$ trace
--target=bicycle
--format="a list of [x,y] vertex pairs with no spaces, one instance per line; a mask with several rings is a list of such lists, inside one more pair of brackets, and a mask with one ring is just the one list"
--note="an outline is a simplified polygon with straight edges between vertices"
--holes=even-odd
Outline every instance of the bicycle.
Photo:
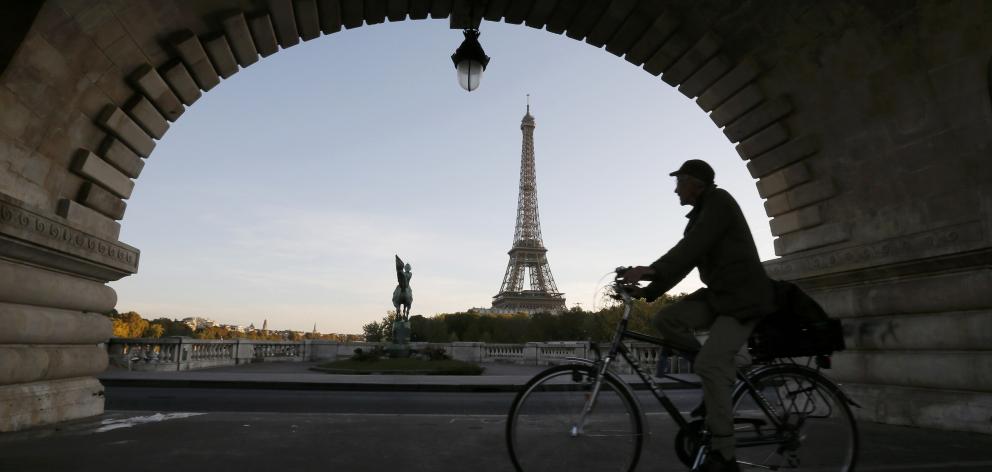
[[[631,386],[610,369],[619,356],[628,362],[666,412],[680,428],[675,438],[675,452],[681,462],[694,471],[701,467],[708,451],[709,435],[702,420],[687,420],[650,374],[643,369],[623,342],[628,339],[647,342],[673,352],[682,352],[663,339],[627,330],[633,300],[621,278],[625,268],[618,268],[613,285],[616,298],[623,301],[624,309],[606,356],[601,356],[597,345],[592,344],[595,360],[568,358],[569,363],[549,368],[533,377],[515,397],[508,415],[506,438],[511,459],[516,470],[526,472],[545,470],[577,470],[572,465],[579,464],[578,470],[633,471],[637,465],[645,435],[645,416]],[[821,372],[821,368],[829,366],[827,356],[813,356],[804,364],[791,358],[766,359],[745,369],[739,368],[733,398],[737,463],[745,470],[774,470],[785,469],[852,472],[855,466],[858,449],[858,430],[849,405],[858,405]]]

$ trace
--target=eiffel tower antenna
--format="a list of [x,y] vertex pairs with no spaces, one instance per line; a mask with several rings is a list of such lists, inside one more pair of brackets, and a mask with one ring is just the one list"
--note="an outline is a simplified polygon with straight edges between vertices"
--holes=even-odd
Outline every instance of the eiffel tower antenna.
[[[565,306],[564,294],[558,292],[546,255],[548,250],[544,247],[540,226],[536,188],[536,178],[533,135],[536,123],[529,111],[529,93],[527,99],[527,111],[521,122],[522,140],[521,168],[520,173],[517,216],[513,242],[509,253],[509,261],[499,293],[494,298],[492,308],[501,311],[509,311],[533,313],[542,311],[555,312],[563,310]],[[525,280],[530,283],[525,286]]]

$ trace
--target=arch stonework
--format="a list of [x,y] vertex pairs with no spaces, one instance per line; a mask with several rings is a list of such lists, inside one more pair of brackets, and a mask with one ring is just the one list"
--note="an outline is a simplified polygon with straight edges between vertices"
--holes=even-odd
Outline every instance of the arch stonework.
[[990,141],[989,59],[992,54],[992,32],[983,27],[992,11],[978,2],[905,2],[886,6],[846,2],[775,2],[607,0],[372,0],[50,1],[44,2],[0,77],[0,318],[0,432],[100,413],[103,409],[102,388],[94,376],[107,367],[107,354],[100,345],[111,333],[104,313],[113,310],[117,296],[105,283],[137,272],[140,251],[117,240],[127,201],[157,141],[202,94],[261,59],[296,44],[350,28],[402,20],[447,19],[453,29],[488,20],[525,25],[586,42],[649,72],[697,103],[735,146],[764,199],[779,258],[765,263],[771,276],[798,281],[844,323],[849,350],[835,356],[833,374],[863,407],[857,413],[867,420],[992,433],[992,271],[992,166],[988,160]]

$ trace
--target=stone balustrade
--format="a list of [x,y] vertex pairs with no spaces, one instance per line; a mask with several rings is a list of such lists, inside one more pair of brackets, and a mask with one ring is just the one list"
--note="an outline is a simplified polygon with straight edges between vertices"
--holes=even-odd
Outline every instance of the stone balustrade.
[[[252,362],[271,362],[330,361],[352,357],[356,348],[369,351],[377,347],[385,347],[386,343],[367,342],[301,341],[206,340],[178,337],[161,338],[113,338],[106,344],[111,364],[135,370],[161,371],[170,370],[190,370]],[[413,350],[429,347],[442,348],[451,358],[472,362],[500,362],[527,365],[556,365],[566,363],[569,357],[592,359],[595,355],[588,341],[561,341],[557,342],[532,342],[521,344],[472,342],[429,343],[417,342],[410,344]],[[649,372],[653,372],[659,355],[659,347],[646,343],[627,343],[636,361]],[[687,360],[674,356],[670,362],[672,373],[687,373],[692,371]],[[618,373],[633,373],[632,367],[621,359],[613,367]],[[607,349],[606,345],[600,345],[600,349]]]

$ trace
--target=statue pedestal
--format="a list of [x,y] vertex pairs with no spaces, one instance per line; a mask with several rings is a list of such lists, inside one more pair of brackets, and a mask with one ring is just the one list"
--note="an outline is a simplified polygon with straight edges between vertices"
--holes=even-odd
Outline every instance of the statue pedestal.
[[391,358],[409,357],[410,353],[410,322],[405,320],[402,320],[393,322],[392,337],[392,343],[386,347],[385,350]]

